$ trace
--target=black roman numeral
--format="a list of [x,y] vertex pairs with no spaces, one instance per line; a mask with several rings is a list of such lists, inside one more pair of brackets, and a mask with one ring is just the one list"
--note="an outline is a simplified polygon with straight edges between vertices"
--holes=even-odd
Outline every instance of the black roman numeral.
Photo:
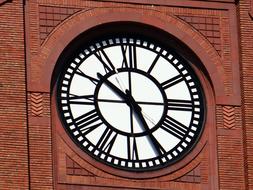
[[76,72],[77,74],[84,77],[88,79],[93,83],[96,85],[98,85],[96,84],[100,81],[99,80],[90,76],[85,74],[84,72],[79,69],[77,69]]
[[68,99],[70,104],[86,105],[94,105],[94,95],[84,95],[80,96],[78,95],[70,94],[68,98],[65,99]]
[[101,122],[98,123],[92,122],[90,123],[89,123],[85,126],[80,129],[81,132],[85,135],[89,134],[91,132],[101,125],[103,123]]
[[161,84],[163,89],[168,89],[166,88],[172,87],[172,86],[177,84],[184,80],[182,76],[180,75],[178,75],[162,83]]
[[128,62],[126,56],[127,46],[125,46],[121,45],[121,49],[123,58],[122,65],[121,67],[124,68],[128,68]]
[[151,73],[151,71],[152,71],[160,56],[161,55],[157,54],[151,65],[148,70],[147,73]]
[[166,116],[165,120],[164,121],[161,126],[161,128],[165,130],[166,131],[179,139],[182,139],[186,133],[188,129],[186,126],[169,116]]
[[167,99],[168,106],[168,110],[172,110],[187,111],[192,111],[193,109],[193,105],[191,100],[183,100],[171,99]]
[[114,132],[112,129],[106,128],[99,140],[96,146],[98,148],[107,153],[111,153],[110,152],[117,137],[118,133]]
[[131,160],[139,160],[138,150],[137,147],[136,138],[134,137],[129,137],[127,138],[128,154],[128,159]]
[[[121,49],[123,57],[122,66],[122,68],[137,68],[137,57],[136,46],[134,45],[127,45],[125,46],[121,45]],[[127,49],[128,51],[128,60],[127,57]]]
[[99,116],[96,111],[95,109],[93,110],[92,110],[74,119],[75,124],[82,130],[86,130],[85,129],[90,127],[91,126],[96,126],[99,122],[101,126],[102,122],[100,122],[100,120]]
[[101,50],[99,50],[93,54],[97,57],[97,58],[103,65],[106,73],[110,72],[115,70],[115,68],[111,61],[107,55],[102,48]]

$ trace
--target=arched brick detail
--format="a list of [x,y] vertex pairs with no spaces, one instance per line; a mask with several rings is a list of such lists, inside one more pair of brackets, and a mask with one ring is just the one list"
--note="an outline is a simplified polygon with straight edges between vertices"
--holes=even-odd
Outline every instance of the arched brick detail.
[[83,32],[98,25],[112,22],[125,21],[137,22],[153,26],[169,33],[185,43],[190,49],[194,51],[204,65],[208,73],[217,99],[220,97],[225,97],[224,88],[224,82],[223,78],[224,74],[224,70],[220,58],[218,54],[211,44],[199,33],[190,26],[175,16],[171,15],[166,15],[160,12],[152,10],[148,10],[131,8],[108,8],[104,9],[97,8],[86,11],[81,11],[70,17],[57,27],[55,29],[48,37],[41,48],[40,56],[33,60],[32,60],[37,67],[35,75],[39,78],[32,77],[33,81],[31,81],[31,89],[40,87],[40,91],[50,92],[50,84],[53,70],[59,56],[65,47],[77,36]]
[[[216,138],[216,133],[214,129],[214,107],[215,103],[212,91],[207,78],[211,79],[216,97],[220,96],[224,96],[223,73],[224,73],[220,58],[217,52],[209,42],[199,33],[188,24],[184,22],[176,16],[165,14],[157,11],[132,8],[97,8],[86,11],[81,11],[71,16],[55,28],[50,34],[41,47],[40,56],[33,60],[33,65],[36,65],[36,75],[38,78],[32,77],[31,91],[33,87],[42,91],[50,92],[50,84],[53,71],[58,58],[66,46],[76,37],[83,32],[99,25],[113,22],[126,21],[146,24],[157,28],[169,33],[182,41],[199,56],[199,58],[208,72],[209,77],[204,77],[199,70],[196,71],[203,83],[204,89],[206,93],[208,118],[206,120],[206,125],[200,140],[194,149],[181,161],[170,167],[159,170],[159,172],[144,173],[139,175],[123,171],[119,171],[115,169],[98,162],[96,164],[87,154],[76,148],[74,148],[74,151],[83,158],[100,170],[99,174],[104,175],[108,172],[109,173],[121,177],[127,177],[139,179],[156,177],[160,176],[161,181],[174,180],[180,177],[183,173],[187,173],[197,166],[201,161],[204,153],[202,153],[206,146],[208,140],[211,145],[215,147],[211,150],[216,150],[215,146]],[[56,117],[53,125],[57,126],[57,130],[68,144],[73,143],[63,131],[58,117]],[[55,103],[52,106],[53,109],[52,113],[57,113]],[[211,151],[212,158],[216,157],[215,152]],[[216,174],[216,169],[214,166],[213,168],[211,172]],[[211,136],[207,135],[209,134],[214,134]]]

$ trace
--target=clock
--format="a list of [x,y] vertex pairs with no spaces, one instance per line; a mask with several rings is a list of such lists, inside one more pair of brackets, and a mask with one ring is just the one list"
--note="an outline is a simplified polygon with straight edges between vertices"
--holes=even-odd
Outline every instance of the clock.
[[129,35],[116,35],[112,37],[99,38],[75,50],[74,54],[66,58],[66,62],[62,68],[57,83],[57,105],[62,124],[68,134],[77,146],[96,160],[115,168],[123,170],[136,172],[151,171],[170,166],[185,157],[194,147],[200,137],[204,126],[205,110],[205,100],[201,84],[190,63],[174,50],[157,40],[142,36]]

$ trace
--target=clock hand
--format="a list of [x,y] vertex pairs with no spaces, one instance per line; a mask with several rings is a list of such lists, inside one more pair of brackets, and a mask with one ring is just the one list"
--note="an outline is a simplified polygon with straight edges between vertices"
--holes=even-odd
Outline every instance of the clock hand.
[[104,80],[105,84],[106,84],[117,94],[125,101],[128,106],[130,106],[129,99],[125,93],[121,91],[118,87],[113,84],[113,83],[106,79],[103,79],[103,76],[99,73],[97,73],[97,75],[99,78]]
[[[127,96],[124,92],[108,80],[106,79],[104,79],[104,82],[113,90],[122,98],[129,107],[131,107],[130,103],[130,99],[129,96]],[[141,108],[135,101],[135,103],[140,111],[140,114],[144,114],[142,115],[147,119],[153,124],[155,125],[155,123],[152,118],[147,115],[144,111],[143,112]],[[97,73],[97,76],[101,79],[104,77],[99,73]],[[130,92],[127,90],[126,90],[126,91]]]
[[142,110],[141,108],[136,102],[130,93],[129,90],[126,90],[126,94],[129,99],[129,102],[140,121],[141,121],[142,125],[148,134],[148,135],[152,142],[152,144],[154,147],[154,149],[157,155],[159,155],[166,152],[159,142],[157,140],[150,131],[150,130],[145,120],[143,115],[142,114]]

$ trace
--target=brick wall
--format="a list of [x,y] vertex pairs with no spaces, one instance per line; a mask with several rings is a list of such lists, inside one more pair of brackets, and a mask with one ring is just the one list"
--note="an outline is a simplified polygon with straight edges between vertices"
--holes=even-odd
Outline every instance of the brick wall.
[[0,1],[0,129],[0,189],[5,190],[28,189],[28,159],[27,136],[27,123],[25,83],[25,55],[24,57],[23,9],[22,0],[16,0],[14,1]]
[[[190,6],[176,7],[177,1],[153,1],[165,3],[161,6],[152,6],[148,4],[150,0],[141,0],[145,5],[135,4],[135,0],[125,0],[126,3],[116,3],[112,1],[124,2],[124,0],[114,0],[107,2],[88,1],[78,0],[73,1],[49,0],[26,1],[26,26],[27,46],[25,50],[23,0],[0,0],[0,136],[0,190],[33,189],[52,189],[57,182],[59,189],[99,189],[105,187],[109,189],[116,189],[123,186],[127,189],[142,189],[146,187],[158,189],[183,189],[206,190],[231,189],[240,190],[253,189],[253,159],[252,155],[253,149],[253,63],[253,21],[252,16],[253,0],[240,0],[238,6],[238,14],[240,42],[240,72],[238,66],[238,61],[235,57],[238,51],[236,39],[231,37],[233,32],[237,34],[236,23],[235,6],[233,0],[224,0],[223,10],[218,2],[212,3],[213,7],[209,9],[204,8],[204,2],[192,1],[186,1]],[[104,173],[90,164],[76,154],[75,149],[70,149],[70,143],[63,142],[64,131],[59,127],[55,128],[56,111],[51,112],[51,97],[50,90],[43,87],[43,83],[39,83],[42,71],[46,71],[51,67],[45,64],[53,61],[47,57],[52,52],[53,42],[58,40],[55,34],[63,32],[64,27],[70,27],[75,15],[80,15],[91,9],[103,12],[108,8],[119,8],[122,12],[127,9],[148,11],[157,15],[173,15],[179,22],[195,31],[211,44],[217,52],[217,59],[221,60],[220,69],[224,69],[224,82],[226,98],[233,94],[239,95],[240,87],[237,83],[240,74],[243,101],[241,107],[240,103],[221,99],[215,108],[215,122],[210,125],[216,125],[217,135],[212,135],[215,126],[208,131],[209,138],[202,152],[190,164],[174,174],[151,180],[142,181],[116,177],[110,174]],[[217,165],[213,164],[212,158],[217,159]],[[28,59],[25,64],[25,51]],[[212,145],[217,143],[217,149]],[[210,151],[210,146],[215,151]],[[203,48],[206,43],[202,42]],[[26,68],[28,74],[26,79]]]
[[[236,11],[234,2],[227,3],[217,2],[207,2],[187,1],[182,5],[175,1],[152,1],[156,5],[151,5],[149,1],[142,0],[143,5],[139,4],[132,0],[115,0],[109,2],[76,0],[77,1],[43,0],[29,1],[27,8],[27,16],[30,24],[26,32],[29,37],[28,48],[29,58],[27,66],[28,72],[28,87],[30,158],[30,183],[32,189],[51,189],[54,182],[59,189],[68,189],[72,188],[83,189],[105,189],[120,188],[144,189],[148,187],[152,189],[173,189],[182,190],[186,189],[203,190],[233,189],[237,190],[244,189],[244,165],[242,134],[239,73],[237,38]],[[48,101],[43,102],[45,97],[50,100],[50,88],[51,74],[59,55],[68,42],[81,32],[87,30],[88,25],[104,23],[103,19],[112,20],[116,17],[127,19],[130,14],[139,15],[131,19],[137,22],[144,22],[161,27],[170,26],[177,29],[178,33],[173,35],[185,38],[184,42],[191,47],[187,40],[191,39],[196,46],[194,50],[204,61],[205,67],[209,68],[214,86],[210,93],[216,95],[216,101],[209,105],[213,116],[207,123],[205,138],[200,144],[206,145],[194,159],[188,160],[188,164],[170,173],[144,180],[133,180],[115,175],[104,168],[78,149],[68,138],[60,123],[52,97],[51,108]],[[43,159],[43,164],[39,161],[42,155]],[[54,167],[54,176],[50,173]],[[207,56],[207,60],[203,58],[203,54]],[[213,98],[210,94],[209,99]],[[158,6],[159,2],[163,4]]]

